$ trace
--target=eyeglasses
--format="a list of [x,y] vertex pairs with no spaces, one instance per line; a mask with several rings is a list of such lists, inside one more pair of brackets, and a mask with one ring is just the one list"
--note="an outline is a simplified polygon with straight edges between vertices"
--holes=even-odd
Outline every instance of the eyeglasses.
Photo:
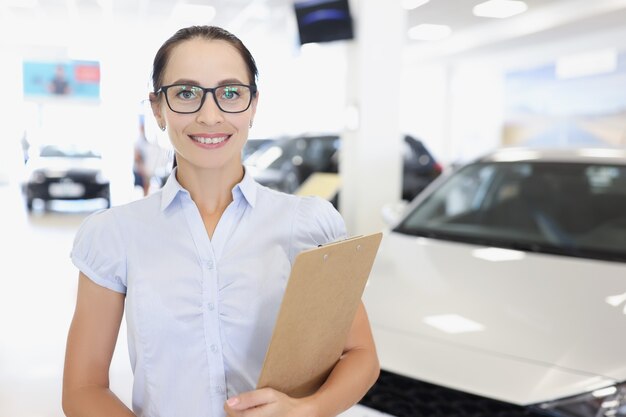
[[250,106],[253,97],[256,92],[256,86],[240,84],[231,84],[223,85],[213,88],[204,88],[199,86],[187,84],[171,84],[173,85],[162,86],[156,93],[164,93],[169,108],[174,112],[184,114],[194,113],[200,110],[206,99],[207,93],[211,93],[217,106],[222,112],[229,113],[240,113],[246,111]]

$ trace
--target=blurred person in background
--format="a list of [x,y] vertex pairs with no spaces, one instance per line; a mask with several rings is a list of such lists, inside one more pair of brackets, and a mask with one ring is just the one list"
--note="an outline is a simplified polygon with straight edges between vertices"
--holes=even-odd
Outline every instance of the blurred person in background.
[[[343,218],[329,202],[317,197],[303,197],[277,192],[257,184],[240,160],[255,114],[259,97],[256,81],[258,73],[253,56],[238,38],[219,27],[195,26],[179,30],[161,46],[154,59],[150,100],[157,123],[168,135],[175,152],[176,166],[163,187],[145,198],[90,215],[78,230],[70,257],[80,272],[76,308],[68,335],[63,387],[63,408],[67,416],[183,416],[188,417],[213,416],[335,416],[361,400],[378,377],[379,364],[364,304],[359,306],[341,357],[324,384],[312,395],[296,399],[271,388],[255,389],[293,262],[298,252],[347,237]],[[109,369],[123,315],[127,321],[129,351],[134,377],[132,411],[109,389]]]
[[143,196],[148,196],[150,189],[151,176],[148,169],[148,159],[150,148],[150,144],[145,135],[145,125],[143,116],[140,116],[139,123],[139,134],[134,144],[134,157],[133,164],[134,186],[142,188]]

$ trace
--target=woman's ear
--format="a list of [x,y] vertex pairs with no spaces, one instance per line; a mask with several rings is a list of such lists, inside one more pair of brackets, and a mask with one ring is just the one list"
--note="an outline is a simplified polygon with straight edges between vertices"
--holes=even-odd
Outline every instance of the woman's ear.
[[256,111],[257,106],[259,97],[259,92],[257,91],[254,98],[253,99],[251,105],[251,114],[250,121],[251,125],[255,117]]
[[151,106],[152,111],[155,118],[159,127],[164,126],[165,126],[165,122],[163,119],[161,108],[161,103],[158,96],[154,93],[150,93],[149,98]]

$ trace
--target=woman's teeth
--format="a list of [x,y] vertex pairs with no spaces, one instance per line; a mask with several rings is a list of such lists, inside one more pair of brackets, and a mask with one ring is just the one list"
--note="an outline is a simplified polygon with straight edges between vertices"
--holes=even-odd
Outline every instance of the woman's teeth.
[[192,140],[193,140],[202,144],[216,144],[220,143],[224,141],[228,138],[227,136],[210,138],[191,136]]

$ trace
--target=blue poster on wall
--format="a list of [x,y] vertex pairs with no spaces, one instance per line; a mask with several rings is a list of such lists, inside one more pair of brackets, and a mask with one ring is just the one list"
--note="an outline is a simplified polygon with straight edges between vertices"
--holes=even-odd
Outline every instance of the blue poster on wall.
[[60,62],[36,61],[23,61],[23,94],[26,99],[36,99],[56,97],[61,98],[69,98],[93,100],[100,100],[100,66],[98,61],[64,61]]

